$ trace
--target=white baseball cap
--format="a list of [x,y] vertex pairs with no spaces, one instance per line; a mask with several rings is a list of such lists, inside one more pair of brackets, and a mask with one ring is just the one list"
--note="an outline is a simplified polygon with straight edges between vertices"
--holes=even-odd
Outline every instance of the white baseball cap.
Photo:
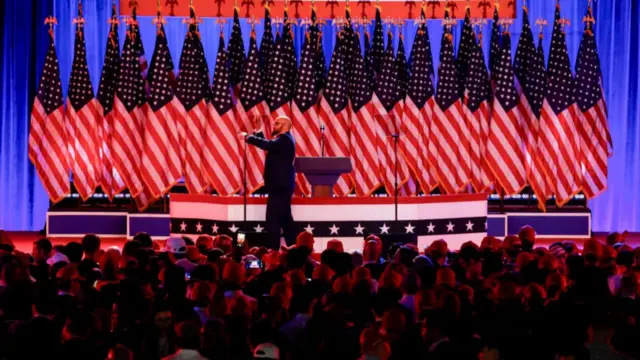
[[187,252],[187,248],[186,243],[183,238],[177,237],[172,237],[168,239],[167,240],[165,246],[165,251],[176,254],[183,254]]
[[71,263],[67,256],[62,253],[60,253],[58,252],[51,257],[46,260],[47,264],[51,266],[59,262],[63,262],[67,264]]
[[254,351],[253,356],[255,360],[255,358],[264,359],[280,359],[279,352],[279,348],[272,343],[264,343],[257,346]]

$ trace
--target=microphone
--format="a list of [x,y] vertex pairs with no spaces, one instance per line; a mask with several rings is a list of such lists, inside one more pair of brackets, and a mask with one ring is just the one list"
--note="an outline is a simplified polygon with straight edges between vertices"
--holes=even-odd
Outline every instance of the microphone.
[[387,137],[395,138],[399,138],[400,134],[389,134],[391,135],[387,135]]
[[325,130],[325,125],[323,124],[320,125],[320,129],[323,133]]
[[247,137],[248,135],[248,133],[246,132],[240,132],[239,135],[243,137]]

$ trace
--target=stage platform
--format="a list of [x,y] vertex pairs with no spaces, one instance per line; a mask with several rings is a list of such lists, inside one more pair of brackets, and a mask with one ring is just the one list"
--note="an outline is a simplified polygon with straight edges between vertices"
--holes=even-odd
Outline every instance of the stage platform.
[[[394,234],[413,234],[420,248],[438,238],[444,238],[454,250],[466,241],[478,242],[487,234],[499,237],[517,233],[520,227],[528,224],[535,228],[540,240],[572,239],[580,242],[591,237],[591,212],[582,208],[550,212],[510,211],[503,213],[488,213],[486,196],[471,194],[464,195],[430,196],[399,198],[397,224],[395,218],[394,199],[387,197],[375,197],[361,198],[355,197],[322,199],[316,198],[294,198],[292,206],[294,215],[296,231],[312,231],[316,237],[318,250],[322,250],[326,241],[335,238],[342,240],[347,249],[358,244],[357,240],[369,233]],[[245,223],[243,197],[221,197],[205,195],[172,194],[168,213],[145,213],[78,211],[50,211],[47,215],[46,236],[53,238],[76,239],[87,233],[97,233],[104,239],[131,239],[137,232],[146,231],[156,240],[165,240],[169,235],[192,236],[225,233],[233,235],[239,231],[252,232],[264,232],[265,197],[249,197]]]

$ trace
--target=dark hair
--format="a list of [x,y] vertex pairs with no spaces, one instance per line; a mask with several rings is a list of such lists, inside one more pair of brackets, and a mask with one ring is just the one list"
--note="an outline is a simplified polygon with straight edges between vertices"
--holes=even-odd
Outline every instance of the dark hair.
[[0,244],[0,250],[7,251],[5,252],[12,253],[14,250],[14,246],[13,246],[9,244]]
[[415,250],[409,246],[403,245],[398,250],[396,254],[397,256],[397,260],[408,268],[412,268],[414,264],[413,260],[420,254]]
[[186,236],[185,236],[180,237],[184,240],[186,245],[189,246],[194,246],[195,244],[195,242],[190,237]]
[[152,248],[153,244],[153,241],[151,237],[148,233],[144,232],[137,232],[133,238],[134,241],[138,241],[142,247],[148,248]]
[[64,248],[63,252],[67,257],[71,263],[78,263],[82,260],[83,252],[83,245],[77,242],[71,242],[67,244],[66,244]]
[[624,266],[629,270],[632,266],[635,259],[633,253],[629,251],[622,251],[617,254],[616,260],[616,264],[619,265]]
[[83,237],[82,241],[82,245],[85,253],[93,254],[100,250],[101,240],[97,235],[93,234],[88,234]]
[[178,338],[178,344],[181,349],[188,349],[197,350],[200,346],[200,326],[190,321],[184,321],[177,325],[176,331]]
[[306,264],[311,253],[311,250],[305,246],[301,246],[290,250],[287,254],[286,257],[287,268],[291,270],[294,269],[298,269],[303,268],[305,264]]
[[468,263],[470,260],[479,261],[481,257],[480,252],[476,247],[472,246],[466,246],[459,251],[458,256],[459,259],[463,260]]
[[194,270],[191,273],[191,280],[194,281],[202,281],[200,280],[215,282],[217,279],[217,269],[211,265],[205,265],[201,264],[196,266]]
[[216,248],[214,248],[210,250],[207,255],[207,262],[216,262],[224,255],[224,251],[222,249]]
[[125,243],[123,247],[122,255],[125,256],[129,256],[134,257],[137,250],[141,248],[141,243],[135,240],[133,240]]
[[50,253],[52,250],[52,244],[50,240],[46,238],[42,238],[34,242],[34,244],[39,251],[43,251],[46,253]]

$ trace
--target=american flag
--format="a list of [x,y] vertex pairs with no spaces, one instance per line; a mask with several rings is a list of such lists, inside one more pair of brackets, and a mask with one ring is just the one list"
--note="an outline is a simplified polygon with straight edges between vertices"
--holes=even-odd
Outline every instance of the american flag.
[[572,76],[565,35],[560,17],[560,6],[556,5],[555,19],[548,64],[547,75],[548,80],[545,97],[542,108],[537,153],[537,157],[550,182],[550,190],[555,193],[557,206],[562,206],[571,199],[573,195],[579,192],[583,184],[582,180],[580,143],[580,139],[576,105],[575,98],[574,80]]
[[492,180],[491,171],[485,158],[487,141],[489,134],[490,110],[490,105],[492,94],[491,86],[481,46],[475,40],[475,36],[472,32],[473,38],[470,50],[468,66],[468,76],[465,82],[465,103],[464,110],[469,128],[470,138],[471,174],[471,183],[475,191],[478,193],[486,192],[492,184]]
[[270,61],[273,55],[275,45],[273,36],[272,25],[269,6],[267,1],[265,5],[264,31],[261,40],[259,51],[260,60],[260,64],[262,79],[264,88],[269,89],[269,84],[268,69]]
[[233,110],[233,105],[225,47],[224,39],[221,35],[217,54],[211,100],[208,107],[209,114],[205,123],[205,134],[210,134],[211,138],[205,139],[202,154],[202,167],[206,178],[219,195],[230,195],[238,191],[242,186],[241,173],[241,158],[238,139],[237,135],[239,131]]
[[84,34],[84,19],[82,15],[82,6],[78,5],[78,16],[74,21],[76,25],[74,55],[68,93],[66,111],[67,109],[67,135],[69,158],[74,184],[79,194],[83,200],[87,200],[93,193],[100,182],[101,176],[99,129],[97,102],[94,95],[87,64]]
[[525,163],[525,156],[526,140],[523,127],[524,121],[519,106],[519,97],[514,85],[514,75],[511,60],[511,42],[509,33],[505,32],[502,36],[502,44],[501,55],[495,69],[494,77],[496,81],[496,89],[493,104],[491,121],[486,156],[496,180],[507,195],[517,194],[526,186],[527,182]]
[[266,99],[270,109],[272,117],[285,116],[291,118],[291,107],[290,103],[293,97],[295,88],[296,59],[291,25],[288,20],[287,13],[285,10],[285,23],[282,36],[276,44],[274,53],[268,65],[268,74],[269,82],[266,91]]
[[39,177],[52,202],[56,203],[63,199],[70,192],[68,158],[68,152],[66,142],[66,133],[64,119],[63,102],[58,60],[53,39],[53,32],[50,30],[50,41],[37,93],[32,110],[29,137],[28,141],[29,145],[28,156],[35,167]]
[[399,37],[395,63],[396,63],[397,75],[398,84],[400,93],[402,100],[406,96],[408,87],[409,80],[410,76],[406,57],[405,53],[403,37],[402,33],[400,33]]
[[364,32],[364,65],[368,83],[372,85],[375,91],[376,83],[376,76],[374,67],[373,62],[374,62],[373,57],[373,53],[370,41],[370,37],[369,32],[365,25]]
[[607,108],[603,94],[601,69],[596,45],[593,32],[593,18],[591,6],[587,12],[585,29],[580,46],[576,68],[576,100],[579,108],[578,115],[580,119],[582,141],[581,145],[583,160],[584,179],[582,187],[587,198],[591,199],[606,189],[608,173],[608,157],[612,156],[612,145],[607,116]]
[[132,196],[135,197],[142,193],[144,186],[140,174],[144,128],[145,113],[144,109],[146,100],[145,93],[145,87],[140,59],[144,52],[135,19],[131,19],[123,48],[120,72],[116,88],[116,93],[114,103],[114,120],[112,150],[114,167],[118,171]]
[[453,42],[451,30],[446,27],[443,35],[440,56],[440,65],[438,71],[439,79],[436,92],[436,106],[434,106],[434,114],[430,129],[430,141],[437,150],[437,158],[432,160],[432,164],[436,169],[440,186],[444,193],[451,194],[456,193],[463,189],[469,181],[469,161],[468,144],[460,134],[466,130],[464,122],[456,69],[453,53]]
[[[404,123],[405,101],[410,76],[404,47],[404,43],[401,25],[399,35],[398,46],[395,61],[397,76],[398,89],[402,105],[402,113],[398,119],[398,123],[397,125],[400,133],[403,133]],[[407,180],[404,185],[400,190],[400,195],[405,196],[411,196],[416,194],[417,188],[417,177],[411,169],[411,165],[407,165]],[[399,150],[406,164],[410,164],[409,161],[404,154],[406,153],[404,149],[408,140],[406,137],[399,142]]]
[[[327,81],[326,88],[323,92],[320,102],[319,113],[322,122],[326,124],[325,141],[326,152],[328,156],[350,157],[350,129],[348,109],[348,85],[347,83],[345,54],[347,50],[344,42],[341,38],[342,34],[338,33],[336,37],[336,43],[329,70]],[[348,174],[343,174],[334,187],[334,194],[338,196],[345,196],[350,192],[352,185]]]
[[[494,10],[490,43],[489,68],[491,75],[492,81],[495,81],[494,74],[496,71],[496,67],[499,60],[501,56],[500,35],[499,17],[498,13],[497,2],[494,6]],[[495,84],[492,85],[495,87]]]
[[[255,36],[255,31],[252,31],[249,48],[249,53],[244,68],[244,80],[241,87],[240,94],[240,107],[237,107],[238,111],[238,119],[240,126],[240,131],[251,132],[254,130],[253,125],[256,119],[268,119],[270,112],[263,95],[264,94],[260,72],[258,51]],[[262,173],[264,165],[265,156],[263,151],[252,146],[247,148],[247,192],[252,193],[263,185],[263,178]],[[270,135],[270,125],[268,121],[263,121],[265,137]]]
[[[389,196],[395,194],[396,165],[395,158],[394,139],[392,135],[399,134],[403,112],[403,100],[398,80],[397,69],[393,52],[393,40],[389,31],[387,45],[378,76],[378,86],[376,93],[378,101],[374,101],[375,115],[377,122],[377,146],[379,162],[379,170],[382,182]],[[408,181],[409,171],[405,159],[398,153],[397,175],[398,183],[398,189]],[[405,138],[397,140],[400,143],[404,142]],[[398,150],[402,150],[399,145]]]
[[382,60],[384,56],[385,49],[384,48],[384,35],[382,23],[381,18],[381,9],[377,5],[376,10],[376,15],[374,27],[374,32],[372,41],[370,49],[369,48],[371,59],[371,64],[377,77],[381,70]]
[[[462,33],[456,61],[456,65],[458,81],[458,90],[462,99],[463,104],[468,104],[468,99],[465,92],[469,78],[470,59],[477,45],[475,35],[471,24],[470,13],[470,7],[466,6],[465,17],[463,24]],[[461,159],[468,167],[469,171],[468,175],[472,181],[474,172],[478,173],[481,166],[479,154],[480,142],[480,137],[475,135],[479,135],[479,124],[476,117],[468,113],[468,107],[463,105],[464,116],[462,124],[469,130],[464,131],[460,134],[465,144],[467,144],[466,153],[462,150],[461,154],[466,157]]]
[[[179,150],[178,130],[176,120],[181,106],[175,96],[170,84],[170,78],[173,74],[173,63],[171,59],[166,37],[163,26],[159,23],[156,35],[155,46],[147,78],[149,89],[148,104],[146,116],[141,172],[142,178],[150,194],[154,197],[159,197],[168,192],[171,188],[181,177],[181,164]],[[163,19],[158,15],[158,20]]]
[[466,7],[465,16],[462,29],[462,35],[461,37],[456,60],[456,66],[460,93],[462,97],[466,88],[466,82],[468,81],[469,77],[468,78],[471,57],[475,49],[476,41],[473,29],[471,24],[470,11],[470,7]]
[[322,45],[323,35],[321,25],[317,25],[318,29],[318,37],[316,46],[317,48],[316,52],[315,83],[316,92],[320,95],[324,89],[326,85],[326,79],[327,73],[326,64],[326,60],[324,52]]
[[230,78],[230,83],[236,94],[244,76],[245,54],[244,45],[238,13],[238,8],[234,8],[234,16],[231,36],[228,47],[228,65]]
[[110,200],[115,194],[120,192],[125,188],[125,184],[119,174],[114,167],[112,161],[112,137],[114,116],[113,107],[116,86],[120,68],[119,40],[118,31],[118,23],[115,4],[112,7],[112,15],[110,21],[110,31],[107,40],[106,50],[98,92],[96,97],[98,101],[98,112],[101,117],[101,124],[99,130],[101,164],[102,164],[101,186],[104,193]]
[[347,2],[346,6],[345,17],[345,22],[342,28],[342,36],[341,40],[343,41],[346,50],[345,54],[345,58],[347,78],[349,79],[352,75],[354,71],[353,67],[353,57],[355,54],[352,49],[354,48],[355,43],[358,39],[353,28],[353,25],[350,13],[350,7]]
[[373,106],[374,90],[373,70],[366,66],[362,56],[359,38],[354,35],[354,40],[351,44],[352,48],[346,50],[351,52],[351,74],[348,80],[348,88],[350,103],[350,131],[351,135],[350,140],[351,147],[350,151],[352,164],[354,168],[351,177],[355,192],[359,196],[368,196],[379,187],[380,183],[378,176],[378,158],[376,144],[376,122],[373,116],[375,110]]
[[434,92],[431,69],[429,65],[427,45],[428,36],[423,35],[427,30],[423,23],[417,30],[410,57],[412,69],[408,84],[407,92],[405,100],[405,109],[401,132],[405,137],[401,143],[404,155],[412,173],[424,193],[428,195],[437,185],[437,177],[427,161],[428,137],[428,122],[433,117]]
[[202,159],[202,149],[205,142],[210,140],[203,137],[203,130],[208,119],[208,102],[210,97],[209,72],[194,11],[192,6],[190,19],[191,23],[185,39],[180,60],[180,67],[176,92],[176,95],[183,107],[178,107],[177,121],[180,143],[180,155],[185,184],[190,193],[201,193],[208,185],[205,174],[201,169]]
[[529,20],[528,9],[523,7],[523,25],[514,60],[514,70],[516,77],[516,85],[520,98],[520,106],[524,121],[524,132],[526,136],[526,158],[527,180],[538,200],[538,205],[544,212],[546,200],[550,196],[545,173],[535,160],[539,128],[539,121],[541,108],[544,97],[546,82],[544,55],[537,52]]
[[[297,144],[296,149],[296,156],[314,156],[316,157],[321,155],[321,146],[320,142],[321,134],[317,110],[316,106],[318,98],[318,90],[316,87],[317,58],[318,46],[318,31],[316,23],[310,25],[307,29],[298,71],[296,87],[292,103],[293,127],[292,131]],[[311,195],[310,185],[302,173],[296,175],[297,192],[307,196]],[[315,21],[315,9],[312,9],[312,21]]]

